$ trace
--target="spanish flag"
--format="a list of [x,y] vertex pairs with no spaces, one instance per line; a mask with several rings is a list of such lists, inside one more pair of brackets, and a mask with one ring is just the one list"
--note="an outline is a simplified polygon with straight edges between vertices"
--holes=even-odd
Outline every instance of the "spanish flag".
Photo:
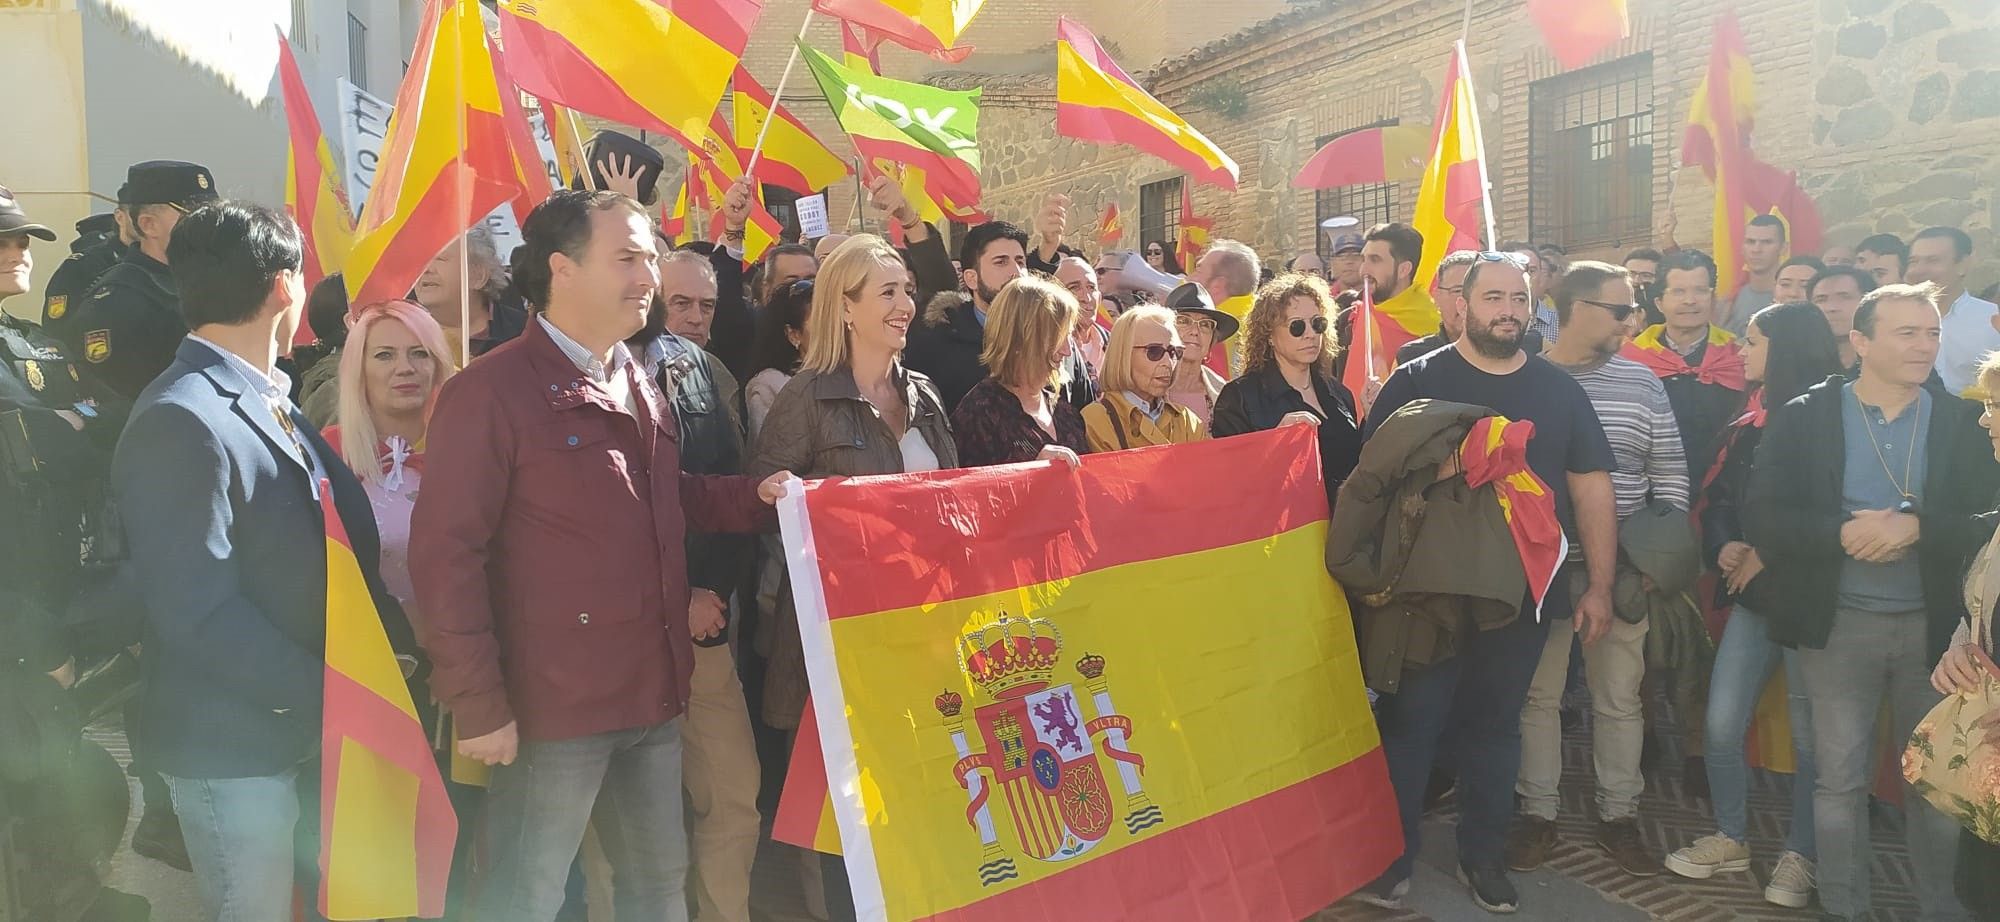
[[1717,298],[1731,299],[1741,284],[1744,271],[1741,253],[1744,228],[1752,213],[1745,181],[1755,159],[1750,148],[1750,132],[1754,125],[1755,94],[1749,56],[1735,14],[1726,11],[1717,21],[1707,72],[1694,96],[1681,156],[1684,165],[1700,165],[1714,187],[1712,246],[1717,266]]
[[1430,160],[1425,168],[1411,223],[1424,239],[1423,257],[1419,262],[1413,286],[1427,291],[1439,263],[1449,252],[1462,249],[1481,250],[1485,171],[1474,96],[1463,41],[1456,44],[1445,81],[1445,92],[1438,111]]
[[458,823],[404,678],[325,480],[319,481],[326,536],[326,631],[321,771],[319,912],[333,921],[442,916]]
[[688,179],[681,184],[671,206],[663,202],[661,206],[661,216],[659,224],[659,234],[672,246],[679,246],[686,234],[689,186],[695,184],[692,172],[690,172]]
[[[706,202],[712,210],[710,229],[711,239],[720,239],[726,227],[725,198],[729,187],[746,172],[747,153],[734,144],[730,129],[719,112],[712,113],[709,129],[695,159],[690,165],[690,181],[697,179],[704,185],[697,199]],[[746,263],[753,263],[782,238],[783,225],[764,207],[762,185],[757,183],[750,216],[745,226],[744,259]]]
[[[279,32],[279,67],[289,140],[286,181],[286,205],[300,229],[304,244],[303,276],[308,291],[326,276],[341,271],[353,242],[354,225],[339,168],[326,139],[288,41]],[[300,334],[308,342],[313,334],[302,327]]]
[[1178,223],[1177,258],[1185,272],[1192,273],[1197,262],[1212,240],[1214,218],[1198,217],[1192,208],[1191,193],[1191,182],[1185,180],[1181,183],[1182,195],[1181,210]]
[[1352,185],[1413,180],[1421,177],[1430,139],[1429,127],[1420,125],[1396,125],[1357,130],[1338,136],[1321,147],[1301,168],[1291,183],[1296,189],[1326,189]]
[[760,0],[639,0],[509,0],[499,5],[501,28],[514,80],[523,90],[581,112],[633,126],[665,133],[689,148],[700,148],[710,115],[722,97],[764,4]]
[[1461,446],[1460,459],[1467,482],[1474,490],[1491,483],[1522,562],[1538,615],[1546,594],[1550,591],[1570,548],[1557,518],[1552,491],[1529,467],[1526,451],[1535,429],[1532,421],[1516,421],[1497,415],[1483,418],[1474,424]]
[[1092,34],[1067,16],[1058,18],[1057,114],[1059,135],[1102,143],[1131,145],[1183,169],[1196,178],[1234,191],[1238,180],[1238,165],[1208,138],[1145,91],[1107,53]]
[[871,47],[887,39],[946,63],[960,63],[974,48],[957,44],[959,37],[983,5],[984,0],[813,0],[814,11],[844,20],[846,25],[861,30]]
[[556,156],[561,182],[567,188],[584,174],[586,157],[583,148],[584,143],[580,124],[574,112],[552,101],[538,99]]
[[1107,202],[1101,219],[1098,240],[1101,249],[1114,249],[1125,235],[1117,201],[1113,200]]
[[781,105],[775,105],[772,95],[745,69],[739,67],[734,78],[733,107],[733,130],[736,147],[746,151],[755,149],[765,122],[774,110],[779,116],[765,133],[756,171],[760,181],[790,189],[802,195],[812,195],[837,183],[852,173],[847,161],[833,153],[792,113]]
[[1581,67],[1628,36],[1630,31],[1626,0],[1527,0],[1528,13],[1543,35],[1551,53],[1566,70]]
[[1712,323],[1708,330],[1707,345],[1699,365],[1690,365],[1683,356],[1664,341],[1664,325],[1653,325],[1631,340],[1621,351],[1621,355],[1644,365],[1662,379],[1692,374],[1702,384],[1717,384],[1740,393],[1748,387],[1746,366],[1734,334]]
[[1372,287],[1364,281],[1364,295],[1353,321],[1354,341],[1346,364],[1344,384],[1356,398],[1361,413],[1365,416],[1369,404],[1367,384],[1370,380],[1385,381],[1396,366],[1395,355],[1405,344],[1437,331],[1440,325],[1440,312],[1426,287],[1413,284],[1397,294],[1379,303],[1374,300]]
[[522,194],[522,181],[503,119],[500,96],[477,3],[472,0],[428,0],[413,56],[400,87],[379,159],[377,177],[361,213],[344,275],[351,303],[358,305],[405,297],[427,264],[453,240],[495,209]]
[[[1244,437],[1086,457],[1080,469],[1048,463],[795,484],[779,507],[811,686],[824,782],[859,917],[896,920],[1165,919],[1296,920],[1310,916],[1377,876],[1403,849],[1396,807],[1362,680],[1345,596],[1323,567],[1328,510],[1311,429],[1290,427]],[[820,804],[808,771],[788,778],[786,796]],[[1212,490],[1253,465],[1270,475],[1241,490]],[[819,830],[780,824],[779,837],[811,844]]]
[[489,45],[496,83],[502,108],[502,119],[521,191],[514,200],[512,209],[518,223],[524,223],[532,210],[553,193],[554,188],[543,161],[519,93],[509,78],[502,48]]

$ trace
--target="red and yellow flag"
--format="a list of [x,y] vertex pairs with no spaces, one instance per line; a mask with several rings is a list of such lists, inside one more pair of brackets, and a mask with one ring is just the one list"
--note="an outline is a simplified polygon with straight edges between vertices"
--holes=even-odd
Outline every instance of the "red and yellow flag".
[[[1312,432],[1294,427],[1230,439],[1086,457],[1081,469],[1046,465],[818,481],[795,488],[779,507],[806,649],[821,772],[794,772],[785,796],[808,807],[781,813],[779,837],[808,845],[818,839],[821,798],[827,793],[859,916],[895,920],[1148,919],[1298,920],[1374,879],[1402,850],[1396,808],[1362,681],[1346,599],[1323,567],[1328,509]],[[1246,490],[1206,489],[1252,465],[1270,473]]]
[[1413,287],[1427,292],[1440,262],[1449,252],[1462,249],[1481,250],[1485,171],[1473,90],[1462,40],[1454,48],[1437,117],[1430,159],[1425,168],[1411,223],[1424,239],[1423,258],[1419,261]]
[[1107,201],[1101,220],[1098,241],[1101,249],[1114,249],[1122,239],[1125,231],[1117,201]]
[[[328,274],[341,271],[353,243],[354,227],[352,214],[341,179],[342,173],[326,139],[288,41],[279,32],[279,68],[289,138],[285,202],[300,230],[304,245],[303,276],[308,291]],[[313,333],[301,325],[301,341],[310,341]]]
[[1746,193],[1745,174],[1751,167],[1750,133],[1754,125],[1755,94],[1750,62],[1738,21],[1733,12],[1725,12],[1717,21],[1707,72],[1694,96],[1681,156],[1684,165],[1700,165],[1714,187],[1712,246],[1717,267],[1717,298],[1732,298],[1741,283],[1744,270],[1741,254],[1744,228],[1752,212]]
[[1301,168],[1291,181],[1294,188],[1327,189],[1350,185],[1413,180],[1422,176],[1430,135],[1428,125],[1396,125],[1353,131],[1335,138],[1320,148]]
[[538,99],[544,119],[555,153],[562,184],[566,187],[575,182],[578,176],[585,174],[587,157],[584,150],[584,140],[580,123],[575,114],[561,105],[548,100]]
[[946,63],[960,63],[974,48],[957,44],[959,37],[983,5],[984,0],[813,0],[813,9],[817,12],[839,18],[848,26],[857,30],[873,57],[873,49],[886,39]]
[[1621,351],[1621,355],[1644,365],[1662,379],[1684,375],[1694,375],[1702,384],[1718,384],[1728,389],[1741,392],[1748,386],[1746,367],[1734,334],[1711,323],[1702,360],[1699,365],[1690,365],[1680,352],[1668,346],[1664,339],[1664,325],[1653,325],[1631,340]]
[[499,46],[489,46],[502,110],[502,119],[521,191],[514,199],[512,210],[518,223],[525,223],[530,212],[553,193],[553,185],[547,173],[520,95],[508,76],[503,51]]
[[[760,181],[790,189],[802,195],[815,194],[844,179],[852,172],[846,160],[833,153],[788,109],[779,104],[775,109],[779,116],[764,135],[756,171]],[[734,142],[741,151],[755,150],[764,123],[774,108],[773,96],[745,69],[739,67],[734,78],[733,107]]]
[[326,631],[320,803],[319,913],[332,920],[367,920],[406,917],[442,917],[458,823],[408,689],[326,481],[319,486],[326,533]]
[[1405,344],[1439,330],[1440,313],[1427,287],[1414,284],[1381,303],[1374,302],[1372,286],[1364,279],[1364,297],[1354,318],[1352,352],[1346,365],[1344,383],[1355,397],[1360,413],[1365,416],[1369,403],[1368,381],[1384,382],[1396,366],[1395,355]]
[[693,177],[691,172],[689,178],[681,184],[671,205],[662,201],[659,228],[660,235],[672,246],[680,246],[687,230],[688,187],[693,184]]
[[689,148],[700,147],[711,114],[720,100],[763,6],[763,0],[616,0],[577,3],[572,0],[510,0],[499,5],[502,32],[515,82],[528,92],[584,113],[667,134]]
[[1566,69],[1581,67],[1628,36],[1630,31],[1626,0],[1527,0],[1528,13],[1542,34],[1553,56]]
[[[730,186],[744,174],[748,153],[735,145],[728,125],[718,111],[711,115],[710,126],[698,155],[691,163],[691,177],[698,177],[704,186],[698,198],[712,209],[710,232],[712,239],[720,239],[726,227],[725,196]],[[764,206],[761,184],[754,184],[755,198],[745,229],[744,257],[745,263],[753,263],[782,237],[783,226]]]
[[1144,90],[1110,57],[1089,30],[1065,16],[1058,19],[1057,126],[1060,135],[1107,144],[1128,144],[1186,170],[1193,177],[1234,191],[1238,180],[1238,165],[1207,137]]
[[1480,419],[1471,429],[1461,447],[1460,459],[1468,484],[1475,489],[1493,483],[1503,514],[1518,550],[1538,612],[1568,553],[1568,541],[1562,530],[1550,488],[1529,468],[1526,452],[1535,424],[1495,415]]
[[351,303],[358,305],[405,297],[427,264],[455,238],[503,204],[522,194],[521,168],[514,159],[478,3],[468,0],[431,0],[426,4],[413,58],[401,84],[380,155],[376,180],[361,213],[344,276]]
[[1211,243],[1214,218],[1197,217],[1193,209],[1191,197],[1191,182],[1184,180],[1182,184],[1182,200],[1177,233],[1177,259],[1185,272],[1192,273],[1201,255]]

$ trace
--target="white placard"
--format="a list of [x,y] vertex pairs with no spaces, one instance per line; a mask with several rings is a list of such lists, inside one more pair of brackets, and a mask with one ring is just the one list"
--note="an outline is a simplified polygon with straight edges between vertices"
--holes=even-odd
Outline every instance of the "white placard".
[[794,203],[794,210],[804,239],[816,239],[827,236],[831,232],[829,222],[825,195],[822,193],[798,198]]
[[[377,163],[393,108],[389,103],[356,86],[343,77],[337,83],[341,139],[344,162],[343,175],[351,205],[358,217],[375,180]],[[498,254],[503,264],[522,241],[517,220],[510,204],[502,206],[486,217],[484,222],[494,237]],[[552,139],[540,111],[528,113],[532,135],[552,184],[559,186],[559,172]]]

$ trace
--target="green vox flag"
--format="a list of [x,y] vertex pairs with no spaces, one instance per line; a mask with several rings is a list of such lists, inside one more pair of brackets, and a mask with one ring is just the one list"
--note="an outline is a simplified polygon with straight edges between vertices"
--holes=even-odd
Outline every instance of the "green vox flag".
[[981,166],[977,135],[979,90],[955,91],[887,78],[845,67],[801,42],[800,49],[836,118],[864,158],[881,158],[922,168],[937,176],[950,176],[976,200]]

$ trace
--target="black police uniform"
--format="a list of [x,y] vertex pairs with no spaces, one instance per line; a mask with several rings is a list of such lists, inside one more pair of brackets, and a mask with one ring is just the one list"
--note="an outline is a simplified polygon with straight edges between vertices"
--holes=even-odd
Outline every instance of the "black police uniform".
[[121,397],[132,400],[171,363],[180,343],[188,331],[180,312],[176,284],[167,266],[133,246],[121,261],[104,274],[81,304],[70,307],[74,315],[70,328],[79,333],[79,351],[85,362],[85,372]]
[[[31,323],[0,314],[0,418],[11,423],[17,410],[19,422],[4,433],[9,470],[0,487],[0,519],[14,524],[0,554],[0,583],[28,594],[53,610],[61,611],[77,585],[83,558],[83,519],[96,511],[108,471],[109,458],[125,416],[124,404],[98,398],[59,343]],[[56,412],[69,411],[85,420],[82,432]]]
[[63,344],[71,355],[81,355],[82,334],[74,330],[74,310],[102,277],[124,257],[127,247],[115,237],[75,252],[59,265],[46,283],[42,328]]

